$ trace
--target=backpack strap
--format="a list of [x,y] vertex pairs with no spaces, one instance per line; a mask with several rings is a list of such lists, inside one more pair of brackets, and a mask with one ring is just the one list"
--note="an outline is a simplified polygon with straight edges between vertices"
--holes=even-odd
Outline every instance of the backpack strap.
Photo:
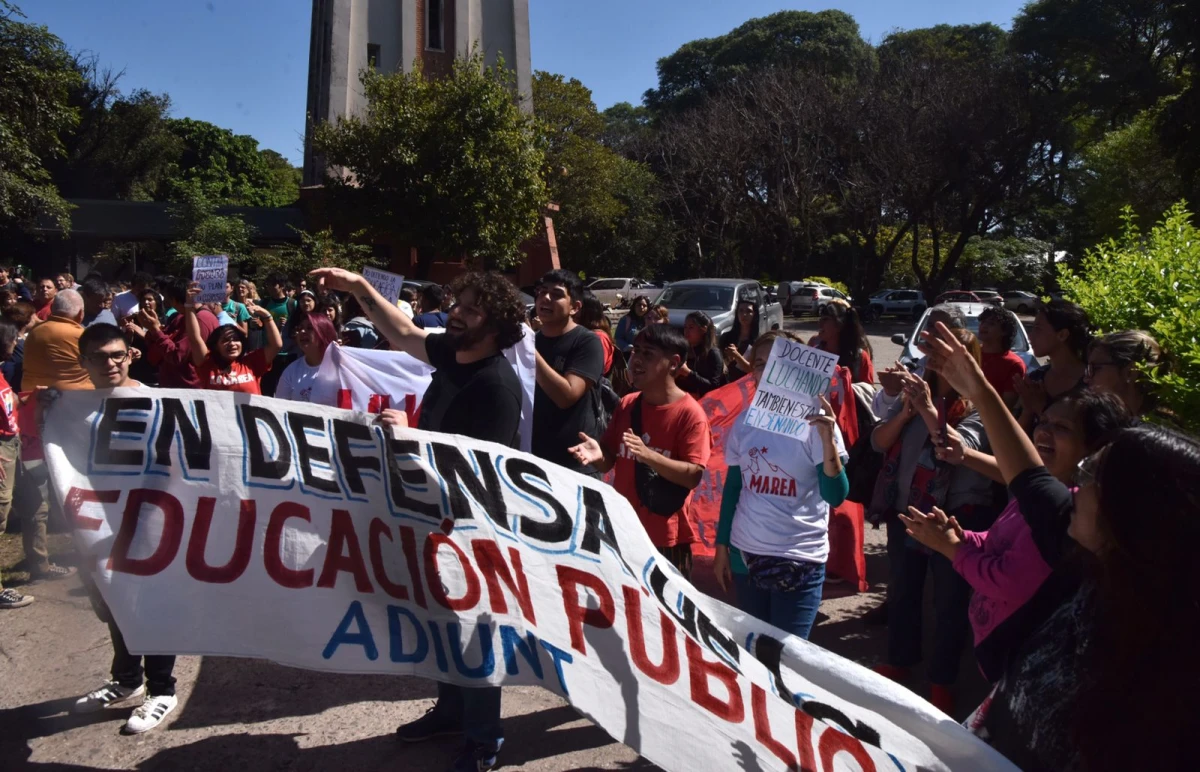
[[631,415],[630,420],[631,424],[631,428],[635,435],[641,437],[643,433],[642,422],[642,403],[643,395],[639,392],[631,407]]

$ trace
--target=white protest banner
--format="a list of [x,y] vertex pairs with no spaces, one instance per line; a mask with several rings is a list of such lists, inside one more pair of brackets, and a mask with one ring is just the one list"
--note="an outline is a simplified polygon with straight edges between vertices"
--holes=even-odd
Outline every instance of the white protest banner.
[[193,261],[192,281],[200,284],[201,292],[197,302],[204,303],[218,302],[223,304],[226,300],[226,286],[228,270],[228,257],[224,255],[194,256]]
[[[415,427],[419,408],[433,372],[432,367],[402,352],[350,348],[331,345],[322,363],[312,389],[311,402],[375,414],[389,408],[406,411],[410,425]],[[522,384],[522,409],[521,436],[522,450],[529,451],[531,447],[536,365],[535,334],[525,325],[523,340],[503,352]],[[445,329],[438,328],[427,331],[433,334],[443,334]]]
[[511,448],[456,436],[404,430],[394,438],[363,413],[226,392],[140,389],[64,392],[48,410],[44,436],[52,484],[91,574],[133,653],[251,656],[318,671],[422,676],[463,685],[538,684],[561,696],[617,738],[667,770],[734,770],[750,759],[762,770],[1013,770],[997,753],[909,690],[847,660],[755,620],[695,590],[658,554],[627,501],[610,487]]
[[365,280],[382,295],[391,305],[396,305],[403,286],[404,276],[372,267],[364,267],[362,274]]
[[838,356],[780,337],[774,343],[752,403],[745,411],[745,423],[749,426],[790,437],[801,438],[806,436],[809,430],[808,417],[821,411],[819,398],[828,392],[837,366]]

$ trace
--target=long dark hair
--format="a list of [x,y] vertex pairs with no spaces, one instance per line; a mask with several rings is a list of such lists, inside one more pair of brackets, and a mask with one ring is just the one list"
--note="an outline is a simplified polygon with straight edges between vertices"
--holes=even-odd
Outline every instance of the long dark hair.
[[758,305],[752,301],[744,300],[738,303],[735,310],[734,323],[731,329],[733,333],[735,342],[741,338],[741,324],[738,318],[742,305],[750,305],[753,310],[753,317],[750,330],[749,341],[755,341],[759,337],[761,329],[760,311]]
[[611,323],[604,312],[604,306],[592,292],[585,291],[579,312],[575,316],[576,323],[594,331],[599,330],[611,335],[612,331]]
[[704,331],[704,336],[698,346],[694,348],[696,361],[703,361],[716,346],[717,342],[715,326],[711,318],[705,313],[701,311],[694,311],[685,316],[685,323],[690,320]]
[[[1093,561],[1096,595],[1095,632],[1086,655],[1087,675],[1081,682],[1073,717],[1074,745],[1083,757],[1082,769],[1197,769],[1199,753],[1191,738],[1200,711],[1200,666],[1193,651],[1200,634],[1200,574],[1192,563],[1195,545],[1200,538],[1200,441],[1164,427],[1145,425],[1120,432],[1102,456],[1097,473],[1099,527],[1107,546]],[[1112,716],[1121,715],[1121,731],[1113,731]]]
[[863,328],[858,312],[852,307],[844,306],[838,303],[829,303],[820,310],[820,317],[834,320],[839,330],[839,344],[837,353],[839,358],[838,365],[849,368],[854,381],[861,381],[862,351],[873,357],[873,352],[868,337]]
[[1042,315],[1056,332],[1067,330],[1069,335],[1065,344],[1079,361],[1086,362],[1088,347],[1091,341],[1090,320],[1086,311],[1077,305],[1068,301],[1055,299],[1047,303],[1039,303],[1035,313]]
[[208,337],[206,343],[211,358],[223,369],[230,366],[232,362],[219,353],[219,343],[227,332],[232,333],[234,338],[242,343],[242,351],[239,359],[246,357],[248,339],[246,334],[242,332],[240,328],[235,325],[222,325],[213,330]]

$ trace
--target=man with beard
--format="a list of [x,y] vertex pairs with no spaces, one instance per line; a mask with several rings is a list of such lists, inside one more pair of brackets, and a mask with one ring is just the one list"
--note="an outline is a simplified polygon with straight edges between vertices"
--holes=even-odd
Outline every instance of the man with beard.
[[[523,338],[524,307],[514,286],[498,272],[471,273],[459,278],[452,287],[457,301],[448,314],[445,333],[433,334],[416,326],[399,308],[382,297],[362,276],[337,268],[321,268],[310,275],[329,289],[351,293],[372,323],[396,351],[402,351],[436,368],[422,402],[418,429],[451,433],[519,448],[522,395],[520,380],[502,352]],[[438,683],[438,701],[423,718],[397,728],[400,741],[418,742],[441,736],[465,733],[467,742],[450,769],[475,771],[493,769],[504,737],[500,721],[501,691],[499,687],[470,688]],[[385,424],[405,426],[404,413],[390,410],[383,420]]]

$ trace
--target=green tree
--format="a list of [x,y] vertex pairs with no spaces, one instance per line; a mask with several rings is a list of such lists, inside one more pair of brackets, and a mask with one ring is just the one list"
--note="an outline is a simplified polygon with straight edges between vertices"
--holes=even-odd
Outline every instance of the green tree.
[[204,121],[186,118],[168,120],[168,128],[182,142],[182,152],[168,173],[167,190],[159,192],[159,197],[174,198],[173,188],[183,183],[197,182],[203,187],[205,196],[214,203],[247,206],[283,206],[294,203],[298,196],[298,184],[292,185],[296,175],[280,177],[278,166],[281,156],[271,151],[259,151],[257,140],[247,135],[236,135],[231,131]]
[[54,185],[45,163],[65,152],[60,137],[78,122],[78,113],[69,103],[70,91],[79,83],[79,74],[63,42],[44,27],[23,22],[24,15],[7,0],[0,0],[0,230],[29,228],[41,215],[47,215],[65,230],[69,222],[69,207]]
[[532,119],[520,110],[514,99],[510,74],[501,63],[486,69],[479,55],[456,61],[449,76],[429,79],[421,72],[385,74],[366,69],[360,76],[368,105],[366,113],[319,126],[314,132],[314,146],[330,165],[343,171],[328,178],[327,185],[346,211],[356,212],[366,227],[378,234],[396,234],[419,249],[418,274],[426,276],[434,256],[466,256],[499,267],[511,267],[521,260],[520,245],[535,233],[548,196],[542,174],[546,160]]
[[1065,296],[1086,309],[1096,330],[1105,333],[1138,328],[1151,332],[1179,366],[1167,374],[1150,374],[1159,387],[1160,401],[1179,416],[1192,431],[1200,431],[1200,315],[1195,312],[1200,306],[1200,234],[1186,205],[1180,202],[1168,211],[1161,222],[1145,234],[1140,231],[1131,210],[1126,211],[1126,228],[1120,236],[1109,240],[1086,253],[1077,270],[1061,265],[1059,279]]
[[364,267],[384,267],[383,261],[372,256],[372,246],[360,242],[367,235],[362,232],[352,234],[349,240],[340,239],[331,227],[316,232],[298,231],[300,245],[257,254],[255,261],[256,276],[263,276],[277,272],[291,275],[306,274],[320,267],[337,267],[361,273]]
[[605,118],[598,112],[589,89],[577,80],[538,70],[533,79],[533,99],[537,114],[537,125],[546,148],[547,186],[549,198],[561,207],[553,220],[563,265],[587,275],[654,275],[670,256],[674,243],[661,212],[657,181],[647,166],[622,156],[601,141],[607,128]]
[[190,272],[194,256],[225,254],[230,258],[230,267],[248,275],[254,273],[255,267],[252,257],[254,229],[238,216],[217,214],[219,203],[211,198],[205,185],[194,179],[176,184],[175,189],[176,199],[171,208],[172,220],[180,237],[169,245],[167,253],[169,270],[180,274]]
[[79,124],[63,137],[65,153],[48,165],[61,194],[70,198],[116,199],[150,201],[163,189],[171,165],[177,162],[183,148],[183,141],[168,129],[168,117],[171,105],[169,97],[140,89],[124,96],[118,87],[122,75],[100,68],[96,59],[76,59],[76,66],[81,76],[71,95],[71,104],[79,111]]
[[751,20],[722,36],[689,42],[670,55],[659,60],[657,66],[659,87],[645,92],[645,104],[658,113],[675,111],[696,105],[712,90],[756,72],[777,66],[817,73],[832,79],[853,79],[872,65],[872,48],[861,38],[857,22],[846,12],[835,10],[815,12],[784,11]]

